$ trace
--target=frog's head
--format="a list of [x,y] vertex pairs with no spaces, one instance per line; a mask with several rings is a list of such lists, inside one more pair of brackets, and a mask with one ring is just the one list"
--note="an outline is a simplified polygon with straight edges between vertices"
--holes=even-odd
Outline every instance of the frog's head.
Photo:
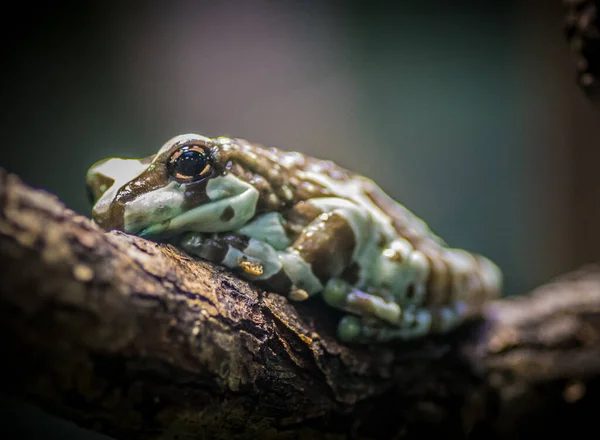
[[229,161],[226,145],[229,140],[225,138],[211,139],[195,134],[185,134],[173,138],[163,145],[156,154],[144,159],[127,159],[111,158],[95,163],[87,173],[87,186],[94,203],[92,219],[105,230],[115,229],[152,238],[165,237],[184,232],[219,232],[232,230],[241,227],[254,216],[258,198],[258,192],[255,187],[228,171]]

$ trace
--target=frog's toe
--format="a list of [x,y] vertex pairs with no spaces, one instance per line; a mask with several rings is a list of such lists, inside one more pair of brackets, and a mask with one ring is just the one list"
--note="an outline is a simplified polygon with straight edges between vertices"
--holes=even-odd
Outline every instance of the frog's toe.
[[365,343],[376,342],[387,342],[397,340],[409,340],[418,338],[429,333],[431,320],[428,312],[422,310],[418,319],[414,319],[408,324],[401,326],[394,326],[373,318],[348,315],[342,318],[338,324],[337,332],[340,339],[345,342]]
[[404,309],[402,323],[398,325],[392,325],[376,318],[365,316],[347,315],[339,321],[337,332],[340,339],[346,342],[368,343],[373,342],[386,342],[398,340],[411,340],[420,338],[429,334],[435,334],[446,333],[453,330],[465,321],[466,313],[466,308],[463,303],[457,303],[452,306],[433,309],[421,308]]
[[340,279],[331,279],[325,286],[322,293],[324,300],[331,306],[360,316],[369,317],[373,317],[393,325],[402,325],[403,321],[403,313],[401,307],[394,301],[375,294],[365,292],[355,288],[344,281]]
[[362,326],[360,318],[356,316],[352,315],[346,315],[339,321],[337,330],[338,336],[342,341],[347,342],[355,342],[359,341],[362,333]]

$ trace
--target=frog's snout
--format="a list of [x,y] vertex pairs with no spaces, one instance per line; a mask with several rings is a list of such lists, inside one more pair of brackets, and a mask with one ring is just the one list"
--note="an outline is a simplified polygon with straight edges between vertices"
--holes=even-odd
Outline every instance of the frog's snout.
[[88,198],[92,206],[98,201],[101,197],[114,183],[115,179],[108,176],[99,170],[102,170],[102,165],[108,161],[105,159],[94,164],[88,171],[86,175],[86,187]]
[[141,159],[108,158],[97,162],[90,167],[86,175],[86,183],[88,195],[93,206],[92,213],[92,219],[105,230],[115,229],[122,230],[124,221],[123,216],[125,199],[135,198],[136,193],[131,191],[123,193],[119,190],[126,184],[135,179],[148,168],[148,161]]

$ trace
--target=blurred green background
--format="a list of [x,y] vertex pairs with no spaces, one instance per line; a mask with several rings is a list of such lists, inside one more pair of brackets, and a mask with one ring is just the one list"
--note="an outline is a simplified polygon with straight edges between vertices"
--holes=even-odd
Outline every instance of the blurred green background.
[[[239,1],[101,2],[50,2],[40,5],[25,3],[3,17],[0,146],[0,165],[32,185],[52,191],[73,210],[90,215],[83,180],[90,164],[109,155],[137,157],[153,154],[169,137],[186,132],[235,136],[336,161],[342,166],[374,178],[387,192],[425,220],[450,245],[482,253],[496,261],[505,273],[506,294],[520,294],[595,257],[600,243],[597,208],[589,208],[590,194],[599,194],[597,184],[582,183],[582,175],[596,156],[593,147],[600,137],[596,116],[574,82],[574,69],[562,31],[561,2],[445,0],[380,2],[274,1]],[[2,417],[26,431],[13,407],[7,403]]]

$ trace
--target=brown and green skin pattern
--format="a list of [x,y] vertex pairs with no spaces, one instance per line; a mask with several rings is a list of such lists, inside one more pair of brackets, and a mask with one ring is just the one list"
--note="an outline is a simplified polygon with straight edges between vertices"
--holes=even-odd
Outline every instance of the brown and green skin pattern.
[[[242,139],[212,138],[189,134],[172,138],[155,155],[138,161],[113,159],[95,164],[88,173],[88,185],[96,201],[92,218],[106,230],[115,229],[174,243],[191,254],[226,266],[269,289],[299,301],[320,292],[329,305],[350,313],[340,322],[339,333],[344,340],[361,341],[407,339],[450,330],[479,310],[482,303],[499,293],[501,278],[499,270],[484,257],[448,247],[420,219],[390,198],[373,182],[327,161],[252,143]],[[200,145],[210,153],[211,163],[210,173],[200,181],[183,184],[174,180],[167,164],[172,155],[185,145]]]

